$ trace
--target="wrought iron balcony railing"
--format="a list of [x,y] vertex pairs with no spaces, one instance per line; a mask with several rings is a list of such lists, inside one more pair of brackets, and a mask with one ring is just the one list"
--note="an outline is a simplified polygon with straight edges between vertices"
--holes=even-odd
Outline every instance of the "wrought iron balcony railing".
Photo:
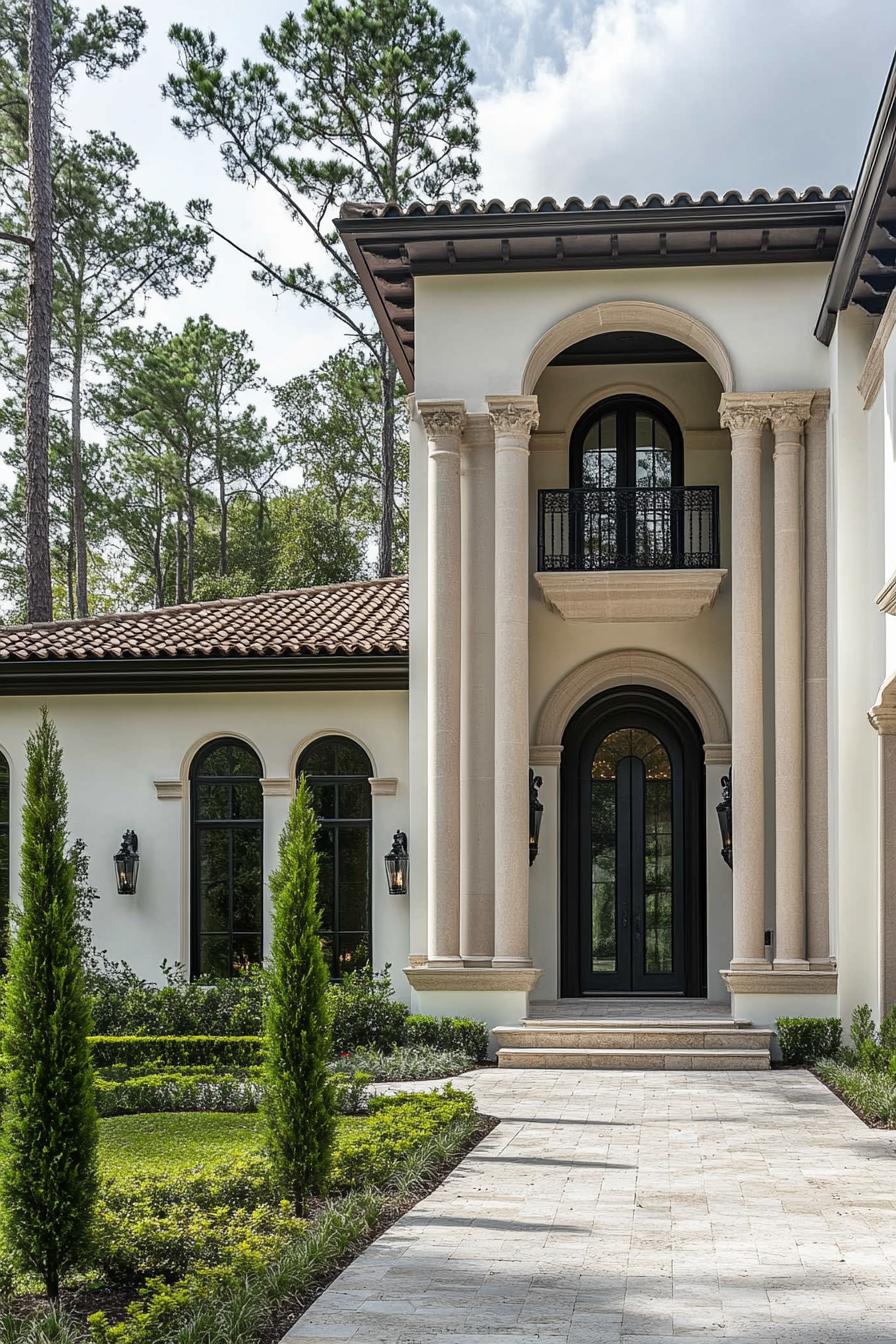
[[556,489],[539,490],[538,506],[538,571],[578,571],[700,569],[719,568],[719,495],[718,486],[685,486],[655,489],[635,487]]

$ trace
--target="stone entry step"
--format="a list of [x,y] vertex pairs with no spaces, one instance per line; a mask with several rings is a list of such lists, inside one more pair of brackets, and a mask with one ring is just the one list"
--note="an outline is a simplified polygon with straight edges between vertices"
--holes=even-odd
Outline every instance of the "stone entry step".
[[770,1067],[772,1030],[753,1028],[749,1022],[720,1019],[714,1022],[704,1018],[700,1021],[652,1022],[643,1019],[593,1022],[526,1019],[521,1025],[495,1028],[498,1066],[503,1068],[642,1069],[766,1070]]

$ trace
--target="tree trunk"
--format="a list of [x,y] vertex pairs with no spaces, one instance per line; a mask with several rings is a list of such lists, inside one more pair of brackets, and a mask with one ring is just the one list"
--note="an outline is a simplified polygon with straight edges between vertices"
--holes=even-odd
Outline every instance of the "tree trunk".
[[386,351],[382,355],[381,364],[382,423],[381,434],[381,513],[379,543],[379,577],[390,577],[393,571],[394,507],[395,403],[395,395],[397,375],[396,367],[390,354]]
[[176,513],[176,545],[175,568],[175,604],[181,604],[185,601],[184,592],[184,551],[183,528],[183,506],[178,502]]
[[220,512],[219,541],[219,576],[224,577],[228,572],[228,505],[223,466],[219,459],[218,469],[219,506]]
[[157,487],[156,502],[157,506],[156,521],[153,533],[152,558],[154,585],[154,604],[157,609],[164,605],[164,587],[162,567],[162,535],[163,501],[161,487]]
[[71,390],[71,479],[72,501],[72,529],[75,558],[76,582],[76,613],[80,618],[88,615],[88,591],[87,554],[82,457],[81,410],[81,381],[83,358],[83,344],[81,334],[78,329],[73,348]]
[[67,606],[68,615],[71,619],[75,614],[75,558],[73,524],[70,516],[69,525],[69,534],[66,549],[66,572]]
[[191,463],[189,457],[186,466],[186,586],[186,601],[190,603],[193,599],[193,593],[195,573],[195,538],[196,520],[195,501],[191,473]]
[[29,219],[31,238],[27,316],[27,341],[25,381],[26,519],[25,558],[27,617],[30,622],[52,620],[52,594],[49,531],[49,412],[53,282],[52,231],[53,195],[51,169],[51,48],[52,0],[31,0],[28,42],[28,99]]

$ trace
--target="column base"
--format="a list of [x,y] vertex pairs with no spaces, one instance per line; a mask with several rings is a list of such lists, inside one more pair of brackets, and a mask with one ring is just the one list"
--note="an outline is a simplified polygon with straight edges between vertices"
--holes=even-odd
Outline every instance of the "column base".
[[730,967],[721,971],[721,973],[724,978],[729,971],[765,972],[771,969],[771,963],[765,958],[742,958],[740,959],[732,959]]
[[428,956],[424,964],[429,967],[435,967],[448,970],[457,969],[462,971],[464,964],[459,955],[453,955],[444,957]]
[[484,955],[480,956],[476,955],[462,955],[463,965],[465,969],[469,968],[478,969],[491,967],[493,963],[491,956]]
[[533,964],[530,959],[503,957],[493,957],[490,964],[496,969],[507,970],[511,970],[531,968]]
[[807,971],[811,968],[808,960],[795,958],[791,959],[785,958],[776,958],[773,963],[773,969],[775,972],[800,971]]

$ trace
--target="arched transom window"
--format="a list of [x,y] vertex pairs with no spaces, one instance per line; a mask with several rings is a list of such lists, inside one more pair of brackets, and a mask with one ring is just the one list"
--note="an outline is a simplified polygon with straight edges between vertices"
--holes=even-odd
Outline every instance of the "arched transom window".
[[221,738],[206,745],[195,757],[191,771],[192,880],[191,885],[191,974],[195,977],[228,977],[263,959],[263,816],[260,760],[255,752],[239,739]]
[[636,487],[644,489],[663,489],[683,484],[683,448],[680,428],[671,413],[657,401],[633,396],[621,396],[598,403],[581,418],[573,432],[570,447],[570,485],[597,488]]
[[355,741],[345,737],[332,735],[314,741],[301,753],[296,772],[305,775],[311,788],[318,817],[319,891],[321,910],[321,930],[324,950],[333,978],[367,963],[371,955],[371,873],[372,817],[370,779],[373,772],[368,755]]

